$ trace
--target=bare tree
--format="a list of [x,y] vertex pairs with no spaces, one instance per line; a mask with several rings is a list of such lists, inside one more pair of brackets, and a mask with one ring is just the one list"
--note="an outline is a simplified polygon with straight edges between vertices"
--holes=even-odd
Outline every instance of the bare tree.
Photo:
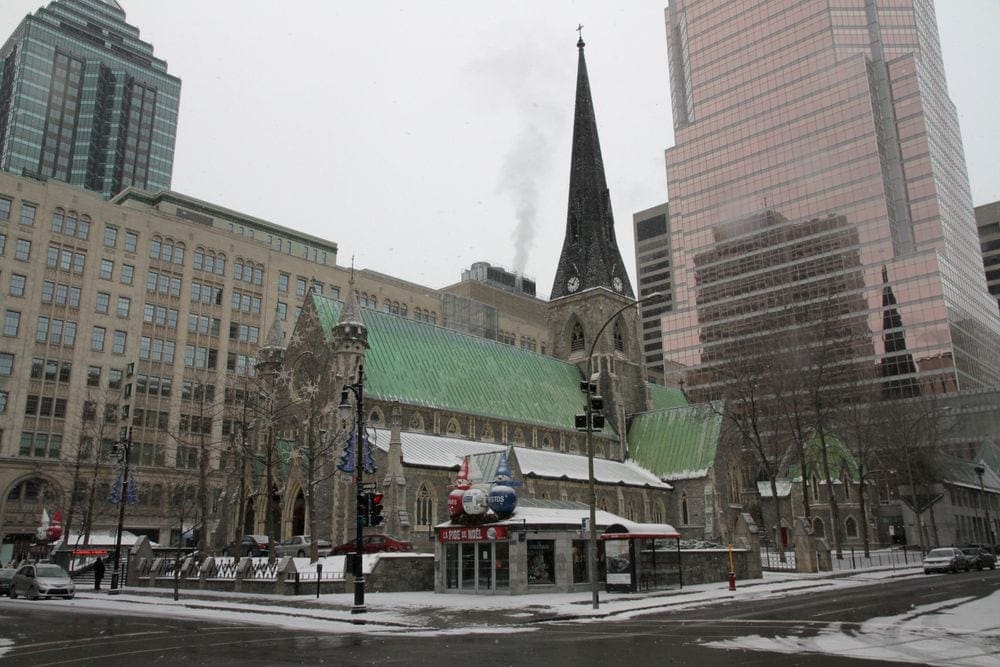
[[[774,388],[770,383],[771,373],[776,364],[773,348],[748,342],[737,350],[731,348],[729,356],[714,367],[714,395],[722,401],[709,403],[715,412],[732,427],[744,447],[752,452],[759,470],[766,476],[774,503],[776,527],[780,532],[782,522],[782,514],[777,482],[786,462],[790,438],[784,421],[776,417],[773,404]],[[783,541],[778,539],[781,563],[786,561]]]
[[[184,554],[184,536],[188,530],[187,525],[192,529],[202,511],[199,485],[181,481],[173,484],[167,499],[167,510],[169,514],[177,523],[177,538],[175,555],[173,600],[179,600],[179,583],[181,564]],[[200,552],[203,556],[205,552]]]

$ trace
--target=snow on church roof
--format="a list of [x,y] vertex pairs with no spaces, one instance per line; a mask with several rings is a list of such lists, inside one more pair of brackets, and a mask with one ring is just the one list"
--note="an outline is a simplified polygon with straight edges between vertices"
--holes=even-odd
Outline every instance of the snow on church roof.
[[[509,450],[507,445],[477,442],[463,439],[412,432],[402,432],[400,436],[402,444],[403,462],[408,465],[441,468],[457,468],[463,458],[467,455],[498,453]],[[546,478],[582,481],[589,480],[587,456],[518,447],[512,447],[513,455],[522,474]],[[620,462],[594,458],[595,480],[602,483],[621,484],[666,489],[673,488],[658,479],[656,475],[632,461]],[[390,432],[386,429],[373,429],[376,433],[375,445],[384,451],[388,450]]]

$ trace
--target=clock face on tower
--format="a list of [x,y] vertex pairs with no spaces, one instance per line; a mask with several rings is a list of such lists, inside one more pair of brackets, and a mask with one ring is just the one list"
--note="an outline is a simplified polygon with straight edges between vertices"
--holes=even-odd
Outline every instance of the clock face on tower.
[[580,287],[580,280],[577,276],[573,276],[568,279],[567,284],[567,288],[569,292],[576,292]]
[[623,290],[623,282],[621,278],[617,276],[615,276],[612,281],[612,284],[615,291],[620,292]]

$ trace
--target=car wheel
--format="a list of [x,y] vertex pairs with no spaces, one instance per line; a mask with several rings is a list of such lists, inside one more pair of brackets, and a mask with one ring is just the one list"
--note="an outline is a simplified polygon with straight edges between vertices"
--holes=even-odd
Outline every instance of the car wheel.
[[36,588],[31,588],[26,595],[27,598],[31,600],[39,600],[39,594]]
[[305,557],[305,553],[303,550],[299,550],[297,553],[297,557],[301,557],[299,558]]
[[12,600],[17,598],[17,594],[13,585],[12,585],[9,591],[9,596]]
[[959,570],[957,565],[953,565],[951,568],[951,573],[956,574],[957,574]]

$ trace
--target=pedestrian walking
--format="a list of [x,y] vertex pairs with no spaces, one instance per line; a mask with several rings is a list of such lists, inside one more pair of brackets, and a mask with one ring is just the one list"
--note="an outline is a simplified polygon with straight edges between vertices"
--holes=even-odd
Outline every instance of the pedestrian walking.
[[98,557],[93,567],[94,577],[94,590],[100,590],[102,581],[105,571],[105,566],[102,558]]

